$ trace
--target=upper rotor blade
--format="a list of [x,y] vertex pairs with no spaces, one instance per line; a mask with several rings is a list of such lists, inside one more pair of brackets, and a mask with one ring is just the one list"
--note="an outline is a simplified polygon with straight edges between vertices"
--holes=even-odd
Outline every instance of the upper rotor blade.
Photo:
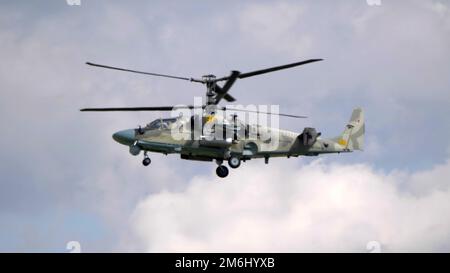
[[[319,61],[321,61],[324,59],[309,59],[309,60],[283,65],[269,68],[258,70],[245,73],[241,73],[237,78],[241,79],[258,75],[272,72],[276,71],[306,64]],[[215,81],[221,81],[226,80],[230,78],[230,75],[226,77],[220,78]]]
[[241,109],[237,109],[231,108],[221,107],[220,109],[224,111],[232,111],[247,112],[258,113],[270,115],[275,115],[288,117],[295,118],[307,118],[307,116],[302,116],[289,114],[277,113],[265,112],[250,110]]
[[240,75],[240,71],[232,71],[230,76],[228,78],[223,87],[220,87],[217,83],[213,83],[215,84],[215,88],[217,95],[216,95],[214,104],[218,104],[222,98],[230,102],[236,101],[234,100],[236,99],[227,93]]
[[204,81],[200,80],[192,78],[182,77],[170,75],[161,74],[148,72],[139,71],[135,70],[127,69],[116,67],[98,64],[93,63],[89,62],[86,62],[87,65],[93,66],[110,69],[122,71],[135,73],[148,75],[155,76],[171,78],[176,79],[191,81],[198,82],[202,82]]
[[155,107],[121,107],[101,108],[88,108],[80,109],[80,111],[85,112],[97,112],[116,111],[170,111],[178,109],[193,109],[198,107],[190,106],[157,106]]

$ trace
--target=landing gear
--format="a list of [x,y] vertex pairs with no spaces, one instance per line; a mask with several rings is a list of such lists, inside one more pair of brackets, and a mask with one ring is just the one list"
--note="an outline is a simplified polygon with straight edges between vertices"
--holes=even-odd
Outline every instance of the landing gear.
[[151,162],[151,159],[147,157],[142,161],[142,163],[144,166],[148,166]]
[[223,165],[221,165],[217,167],[216,172],[217,175],[222,178],[226,177],[229,173],[229,171],[227,167]]
[[148,166],[151,162],[151,160],[148,156],[146,151],[144,154],[144,158],[142,162],[142,163],[144,166]]
[[228,160],[228,164],[231,168],[235,168],[234,169],[239,167],[241,163],[241,162],[240,158],[239,158],[235,156],[231,156]]

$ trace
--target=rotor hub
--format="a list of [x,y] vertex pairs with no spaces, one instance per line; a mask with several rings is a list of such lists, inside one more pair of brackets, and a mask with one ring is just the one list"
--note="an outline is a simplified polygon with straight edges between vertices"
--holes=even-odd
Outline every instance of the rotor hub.
[[202,78],[202,79],[206,85],[207,89],[206,96],[207,101],[206,102],[207,105],[213,105],[215,104],[216,88],[215,90],[216,84],[216,76],[211,74],[207,75],[203,75]]
[[203,75],[202,78],[205,82],[214,82],[216,78],[216,76],[212,74],[207,74],[209,75]]

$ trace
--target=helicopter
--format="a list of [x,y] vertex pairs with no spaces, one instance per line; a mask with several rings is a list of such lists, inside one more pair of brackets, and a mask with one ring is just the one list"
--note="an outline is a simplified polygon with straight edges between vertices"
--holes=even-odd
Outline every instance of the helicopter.
[[258,115],[262,114],[288,117],[293,118],[307,118],[303,116],[263,111],[256,109],[245,109],[218,105],[223,99],[229,103],[237,101],[229,92],[231,88],[237,80],[320,61],[323,59],[309,59],[303,61],[242,73],[236,70],[231,71],[230,76],[218,77],[212,74],[205,75],[200,78],[183,77],[135,70],[87,62],[91,66],[115,70],[200,83],[206,86],[206,104],[168,106],[132,107],[82,108],[81,112],[140,111],[170,111],[179,115],[171,118],[159,118],[142,127],[127,129],[116,132],[112,136],[115,141],[128,147],[130,155],[137,156],[142,152],[144,156],[142,163],[146,167],[152,162],[147,152],[152,152],[166,154],[179,154],[181,159],[210,162],[215,161],[217,165],[216,171],[217,177],[224,178],[228,176],[230,170],[223,164],[226,160],[229,167],[235,169],[240,167],[242,162],[262,157],[267,165],[270,157],[280,157],[317,156],[321,154],[345,153],[363,149],[365,129],[364,114],[362,108],[354,108],[349,121],[340,135],[332,138],[322,138],[320,133],[315,128],[307,127],[300,133],[243,121],[238,118],[237,112],[241,112]]

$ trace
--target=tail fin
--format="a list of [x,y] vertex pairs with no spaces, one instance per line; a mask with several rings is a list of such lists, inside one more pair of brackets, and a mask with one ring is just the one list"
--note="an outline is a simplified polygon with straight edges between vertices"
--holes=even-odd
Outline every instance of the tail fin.
[[346,126],[345,130],[341,135],[334,139],[338,143],[346,148],[350,150],[363,150],[364,140],[365,127],[364,116],[363,110],[361,108],[357,108],[353,110],[350,120]]

